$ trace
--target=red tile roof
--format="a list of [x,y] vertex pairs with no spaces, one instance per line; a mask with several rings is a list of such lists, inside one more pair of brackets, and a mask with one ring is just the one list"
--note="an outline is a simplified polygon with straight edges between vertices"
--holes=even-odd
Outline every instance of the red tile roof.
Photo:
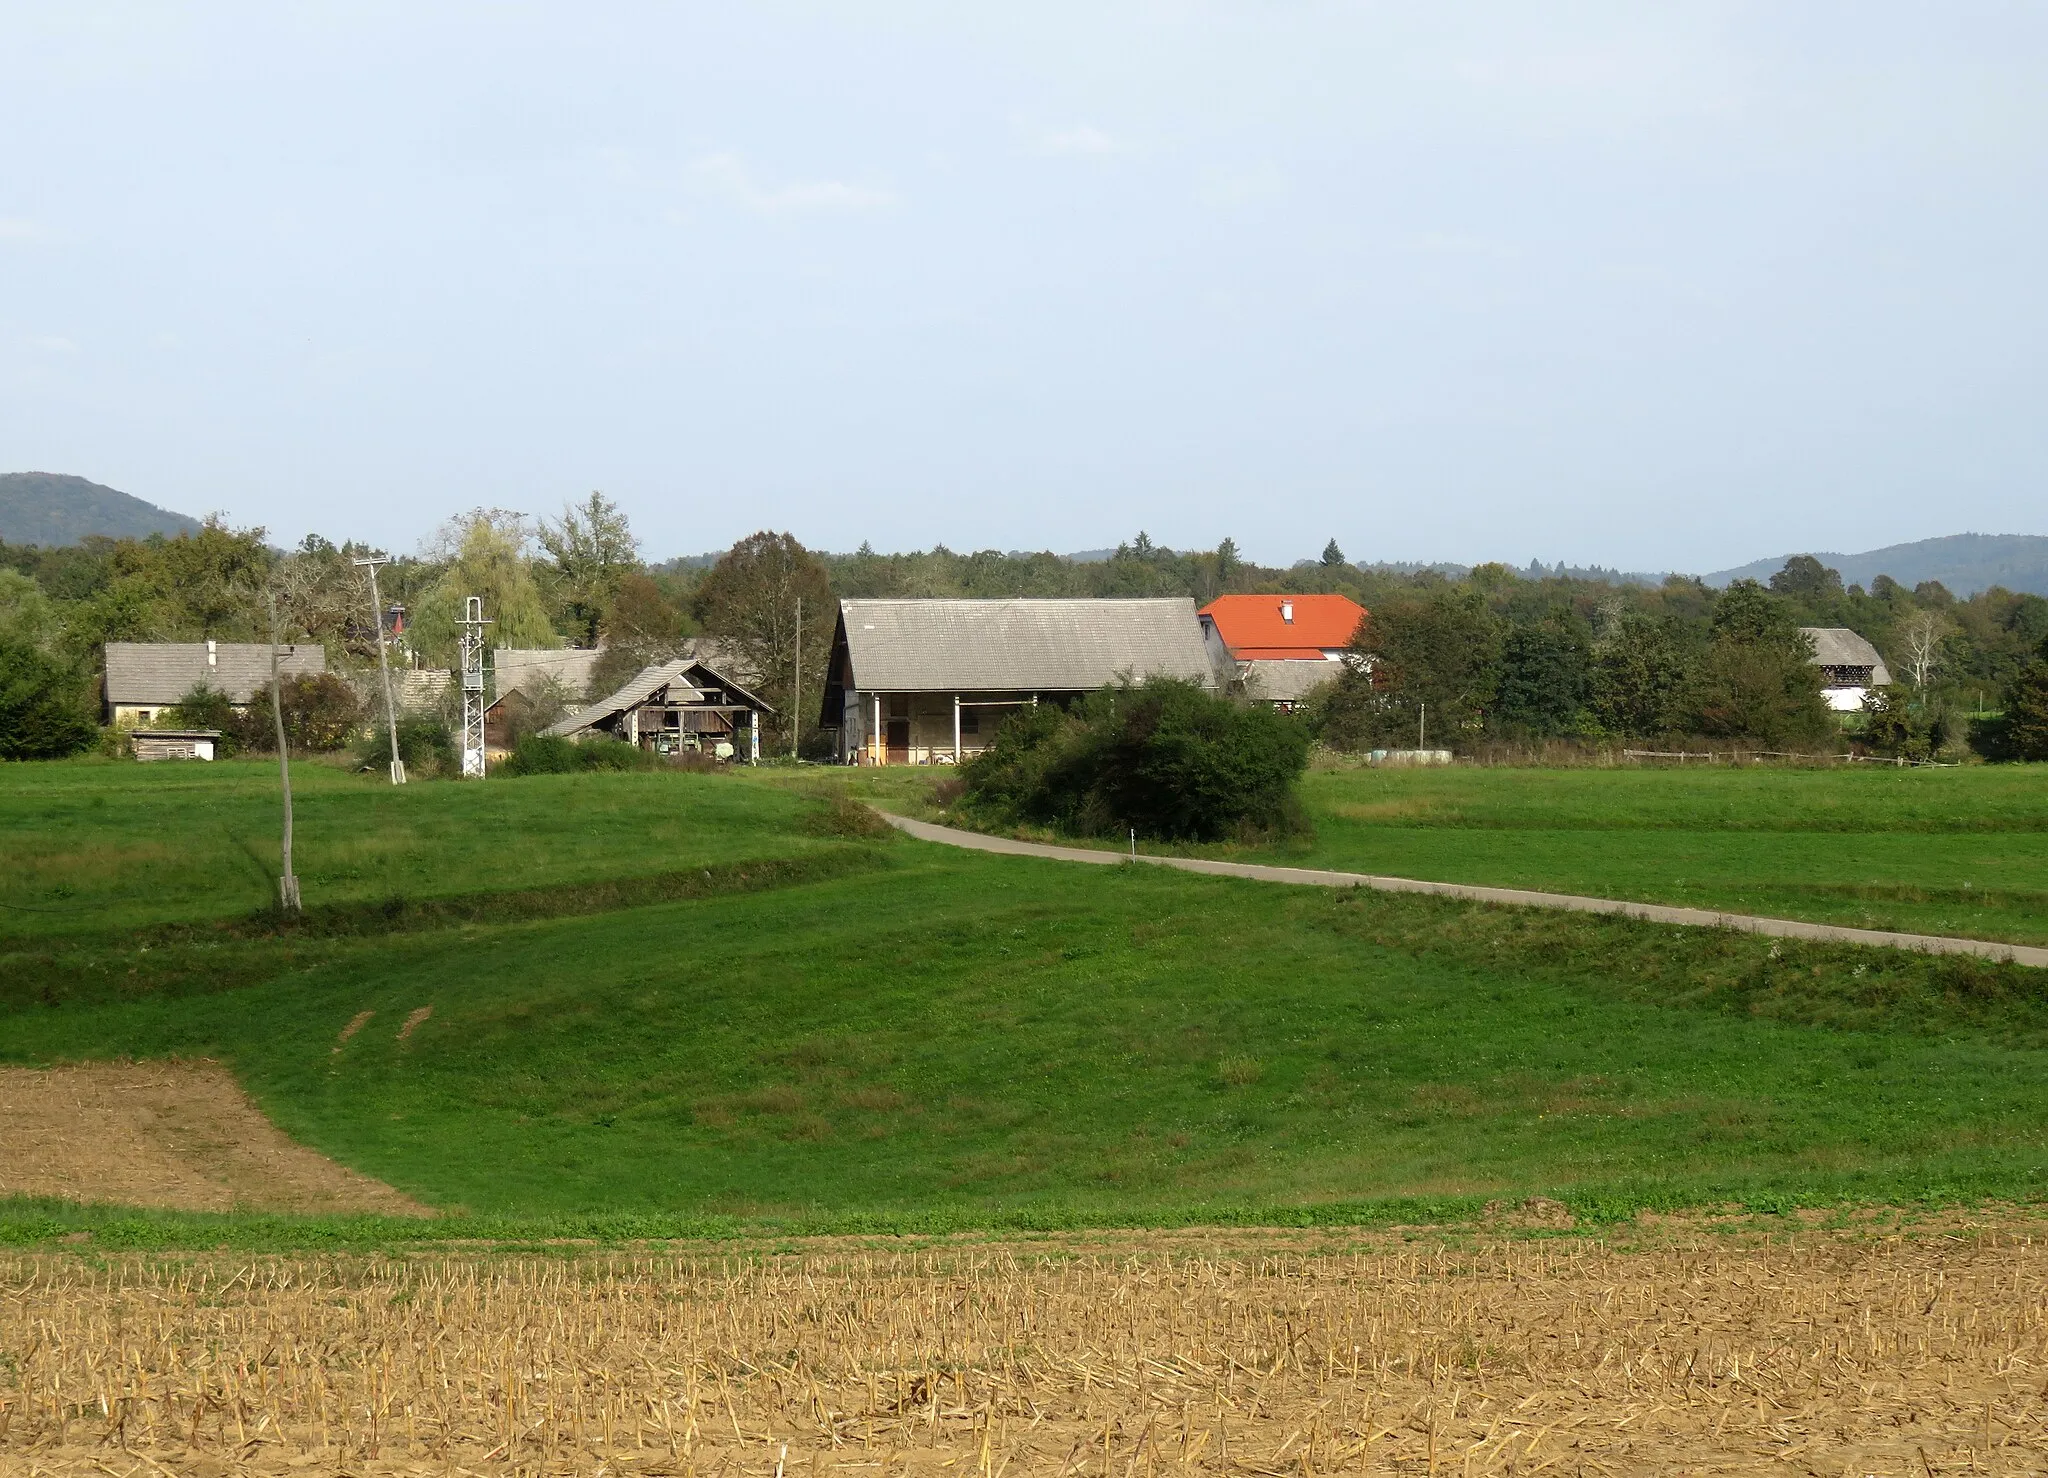
[[1360,605],[1342,595],[1225,595],[1211,602],[1199,613],[1214,623],[1225,645],[1239,661],[1318,657],[1328,650],[1345,648],[1366,612]]

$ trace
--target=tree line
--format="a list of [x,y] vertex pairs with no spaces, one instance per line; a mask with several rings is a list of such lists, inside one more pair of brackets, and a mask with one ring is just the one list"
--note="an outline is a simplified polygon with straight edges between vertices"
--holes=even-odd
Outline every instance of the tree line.
[[[1766,748],[1811,748],[1839,738],[1798,627],[1846,626],[1871,639],[1898,678],[1860,727],[1874,744],[1921,757],[1974,747],[1992,756],[2048,757],[2048,599],[1994,587],[1960,600],[1933,581],[1909,589],[1881,576],[1866,590],[1802,555],[1767,583],[1739,582],[1723,591],[1682,576],[1645,586],[1603,576],[1483,565],[1462,574],[1353,564],[1332,539],[1319,559],[1281,568],[1247,562],[1228,538],[1212,550],[1170,550],[1141,533],[1098,560],[998,551],[829,554],[807,549],[789,533],[759,532],[712,561],[647,562],[623,511],[598,492],[548,518],[481,508],[446,522],[417,554],[395,558],[380,575],[385,603],[405,608],[404,649],[423,667],[453,666],[463,599],[482,595],[494,647],[603,647],[596,685],[602,691],[707,635],[777,711],[766,732],[778,748],[812,738],[839,597],[1190,596],[1199,604],[1225,593],[1344,593],[1368,609],[1354,665],[1310,702],[1304,716],[1325,743],[1342,748],[1405,744],[1424,733],[1457,748],[1504,742],[1706,739]],[[100,648],[105,641],[268,640],[274,601],[281,639],[322,642],[338,672],[374,666],[377,632],[357,559],[367,546],[310,535],[289,551],[270,547],[263,531],[210,520],[195,534],[47,547],[0,545],[0,757],[62,753],[94,742]]]

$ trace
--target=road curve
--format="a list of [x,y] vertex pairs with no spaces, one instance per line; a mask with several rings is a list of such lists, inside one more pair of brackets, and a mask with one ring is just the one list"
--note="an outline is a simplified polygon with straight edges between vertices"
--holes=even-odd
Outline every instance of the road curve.
[[[1134,861],[1187,871],[1286,884],[1340,888],[1363,887],[1379,891],[1428,894],[1486,903],[1626,916],[1671,925],[1730,929],[1770,936],[1912,950],[1924,953],[1965,955],[2048,969],[2048,949],[1973,939],[1875,930],[1592,897],[1429,881],[1347,872],[1274,866],[1140,853]],[[1101,865],[1125,864],[1135,859],[1126,853],[1027,842],[938,825],[880,811],[889,824],[918,839],[980,851]]]

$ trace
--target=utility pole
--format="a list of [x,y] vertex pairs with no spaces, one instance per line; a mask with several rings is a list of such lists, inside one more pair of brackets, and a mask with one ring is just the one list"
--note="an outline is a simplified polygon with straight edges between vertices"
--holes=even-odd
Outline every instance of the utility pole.
[[802,599],[799,595],[796,599],[795,655],[793,675],[791,708],[792,740],[792,760],[800,759],[801,665],[801,647]]
[[461,773],[464,778],[486,778],[484,718],[486,706],[484,656],[484,627],[494,623],[482,617],[481,596],[468,596],[466,600],[461,643],[464,726]]
[[1427,705],[1424,701],[1419,708],[1418,733],[1418,750],[1426,750],[1426,719]]
[[406,784],[405,768],[400,755],[395,713],[395,704],[385,644],[384,617],[378,588],[377,571],[380,566],[389,562],[388,557],[353,558],[352,563],[368,570],[372,617],[377,637],[377,648],[390,744],[390,778],[393,785]]
[[275,735],[280,763],[282,809],[281,874],[279,881],[281,910],[289,915],[301,912],[299,884],[293,868],[293,811],[286,730],[282,718],[278,651],[279,623],[274,592],[266,592],[270,619],[271,702]]

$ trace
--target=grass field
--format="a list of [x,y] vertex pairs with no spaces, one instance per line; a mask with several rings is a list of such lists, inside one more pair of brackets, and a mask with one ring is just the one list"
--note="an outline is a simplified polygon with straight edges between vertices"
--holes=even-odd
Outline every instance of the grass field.
[[[1593,1216],[1647,1205],[1986,1194],[2033,1198],[2048,1161],[2048,982],[2021,968],[1365,893],[1335,894],[1139,869],[1097,870],[833,833],[817,800],[760,776],[585,776],[393,789],[343,774],[315,780],[300,869],[315,914],[337,896],[337,927],[279,934],[230,924],[260,900],[260,861],[197,871],[169,910],[147,906],[157,852],[125,864],[104,810],[153,814],[157,847],[193,827],[218,861],[264,801],[257,771],[18,765],[2,771],[13,823],[46,864],[34,907],[110,899],[97,930],[75,915],[9,914],[0,950],[0,1058],[15,1062],[182,1055],[223,1060],[288,1133],[430,1204],[542,1227],[616,1215],[798,1226],[1111,1223],[1287,1218],[1295,1207],[1369,1220],[1371,1202],[1420,1197],[1405,1214],[1467,1214],[1487,1199],[1551,1192]],[[454,837],[473,891],[457,912],[390,915],[341,905],[446,883],[431,863],[435,839]],[[599,886],[607,869],[704,880],[702,896],[654,897]],[[405,841],[341,869],[320,854],[372,828]]]
[[1318,833],[1310,854],[1317,864],[1441,880],[1527,887],[1912,931],[2048,944],[2048,766],[1982,766],[1951,769],[1775,769],[1760,767],[1684,771],[1459,769],[1322,771],[1309,776],[1304,793]]
[[[443,897],[474,892],[632,877],[744,859],[799,856],[827,845],[793,825],[805,801],[789,790],[695,775],[542,776],[480,787],[437,782],[398,787],[321,762],[294,765],[296,869],[308,904]],[[275,900],[279,842],[278,776],[275,761],[241,760],[202,765],[85,763],[0,765],[0,834],[7,840],[7,864],[0,871],[0,930],[9,936],[57,935],[226,916],[264,908]]]
[[1302,786],[1314,840],[1255,853],[1225,846],[1189,851],[1416,878],[1612,897],[1851,925],[2039,944],[2048,943],[2048,765],[1941,769],[1714,767],[1688,769],[1576,768],[1319,769]]

